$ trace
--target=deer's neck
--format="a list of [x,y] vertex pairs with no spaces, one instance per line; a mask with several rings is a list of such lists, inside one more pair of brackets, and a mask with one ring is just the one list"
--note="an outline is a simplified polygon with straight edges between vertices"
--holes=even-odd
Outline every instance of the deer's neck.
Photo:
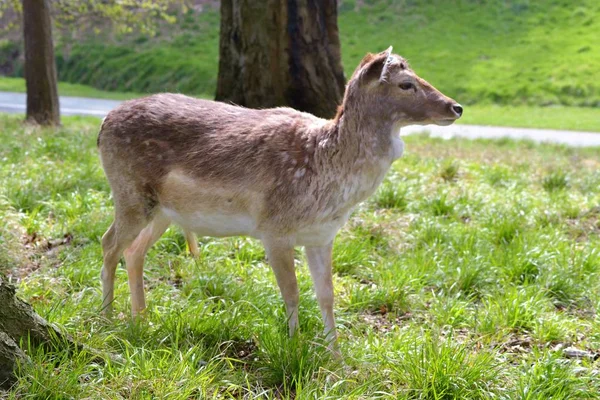
[[354,115],[345,113],[340,118],[328,122],[322,129],[318,138],[315,159],[315,169],[318,174],[319,188],[327,188],[326,192],[322,190],[317,197],[321,206],[325,210],[338,210],[328,214],[348,213],[353,207],[373,194],[384,178],[392,163],[402,152],[402,143],[398,136],[398,146],[392,139],[392,133],[395,126],[393,121],[368,115]]
[[339,117],[332,121],[324,129],[320,142],[324,161],[331,163],[334,170],[341,172],[340,168],[349,173],[359,173],[361,169],[385,168],[386,172],[392,162],[401,156],[403,151],[403,143],[399,137],[400,123],[385,115],[378,115],[347,107]]

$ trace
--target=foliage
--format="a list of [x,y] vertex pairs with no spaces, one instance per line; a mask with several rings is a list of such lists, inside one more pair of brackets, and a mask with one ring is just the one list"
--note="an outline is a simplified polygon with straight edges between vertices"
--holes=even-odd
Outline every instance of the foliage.
[[116,30],[122,33],[129,33],[137,29],[144,34],[154,34],[157,21],[163,20],[171,23],[175,22],[175,17],[168,12],[170,7],[175,3],[183,4],[183,0],[111,0],[107,1],[85,0],[54,0],[55,20],[59,25],[71,27],[76,23],[79,29],[85,28],[81,24],[85,21],[97,27],[98,20],[109,22]]
[[[95,143],[100,119],[64,118],[62,129],[40,130],[22,125],[19,117],[0,115],[0,266],[18,280],[19,295],[30,301],[41,315],[65,327],[81,343],[124,356],[126,363],[97,364],[87,352],[32,351],[33,363],[22,366],[19,383],[8,398],[405,398],[599,399],[598,363],[592,360],[600,349],[600,327],[597,316],[600,291],[600,149],[578,149],[505,140],[491,141],[442,140],[419,136],[406,137],[406,156],[396,162],[381,190],[355,212],[334,245],[336,304],[344,366],[330,359],[323,350],[321,317],[304,257],[298,252],[301,336],[287,339],[284,307],[259,242],[245,238],[200,238],[201,257],[194,261],[185,251],[185,241],[180,231],[172,227],[148,254],[145,275],[149,308],[144,321],[136,324],[129,320],[129,294],[124,267],[117,270],[115,318],[109,321],[99,316],[101,248],[99,240],[111,221],[113,207],[107,183],[101,169]],[[565,349],[571,346],[584,352],[583,358],[571,358]]]
[[[65,28],[66,32],[93,30],[98,34],[100,25],[104,29],[109,28],[119,33],[129,33],[138,31],[146,35],[154,35],[159,20],[172,23],[177,20],[171,11],[175,5],[180,7],[182,11],[187,10],[186,0],[108,0],[104,1],[88,0],[51,0],[54,23],[59,28]],[[2,29],[6,32],[15,29],[19,26],[20,16],[22,9],[21,2],[17,0],[5,0],[0,3],[0,19],[7,13],[15,14]]]
[[[340,3],[339,23],[345,72],[348,77],[364,54],[394,45],[395,51],[407,57],[417,72],[444,92],[467,105],[461,122],[471,124],[600,131],[600,108],[598,104],[599,70],[591,67],[600,63],[599,52],[594,51],[595,37],[600,22],[598,5],[592,0],[581,1],[575,8],[566,0],[547,0],[532,2],[495,0],[477,5],[470,1],[460,0],[449,6],[444,1],[423,2],[376,0],[365,2],[345,0]],[[70,29],[57,37],[57,59],[59,80],[93,86],[100,89],[138,94],[168,91],[179,92],[209,98],[214,96],[218,64],[219,12],[208,5],[199,13],[175,0],[171,0],[171,9],[167,14],[178,19],[175,24],[155,22],[153,35],[136,32],[126,35],[113,35],[115,27],[105,20],[78,20],[76,31],[72,23],[66,24]],[[103,7],[111,3],[77,0]],[[12,74],[22,75],[22,67],[17,63]],[[162,0],[155,4],[167,6],[168,0]],[[116,98],[128,98],[117,93]],[[94,34],[86,38],[86,31]]]
[[482,103],[512,105],[560,105],[600,107],[599,70],[594,67],[600,60],[599,52],[594,51],[597,33],[600,28],[600,7],[595,0],[578,1],[576,8],[569,0],[525,1],[521,0],[474,2],[470,0],[458,0],[451,3],[441,0],[422,2],[382,0],[365,2],[365,7],[351,7],[353,1],[346,1],[340,17],[343,57],[346,68],[350,69],[365,52],[385,48],[391,44],[397,52],[407,57],[414,69],[441,90],[464,104]]

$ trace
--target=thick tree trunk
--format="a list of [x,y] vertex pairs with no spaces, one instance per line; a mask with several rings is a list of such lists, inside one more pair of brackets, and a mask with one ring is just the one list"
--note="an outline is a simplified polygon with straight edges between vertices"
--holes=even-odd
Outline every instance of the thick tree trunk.
[[341,63],[340,46],[337,23],[337,0],[221,0],[220,57],[216,99],[254,108],[288,106],[326,118],[333,117],[343,97],[345,80]]
[[14,374],[14,371],[18,363],[26,360],[26,356],[14,340],[5,333],[0,330],[0,388],[5,389],[9,389],[11,385],[15,382],[16,378]]
[[102,364],[107,358],[117,363],[123,363],[124,359],[120,355],[102,353],[83,345],[74,342],[68,334],[63,333],[56,327],[48,322],[37,314],[30,305],[16,297],[15,288],[6,281],[0,273],[0,388],[8,389],[16,380],[14,373],[15,368],[19,362],[25,362],[28,358],[18,345],[22,341],[35,347],[53,344],[49,348],[54,349],[58,347],[65,350],[86,351],[93,356],[91,361]]
[[25,59],[24,68],[27,92],[27,120],[42,125],[58,125],[60,121],[56,70],[52,37],[52,31],[49,0],[23,0],[23,16]]
[[55,327],[36,314],[31,306],[16,297],[14,287],[7,283],[0,275],[0,387],[7,388],[13,383],[15,379],[13,372],[17,362],[25,360],[26,356],[17,344],[22,340],[29,341],[34,347],[55,339],[71,341],[66,337]]
[[28,359],[18,345],[22,340],[29,343],[33,346],[39,346],[46,343],[61,343],[72,348],[81,349],[82,345],[77,345],[67,336],[62,333],[54,326],[39,316],[30,305],[17,298],[15,294],[15,288],[11,285],[0,275],[0,387],[7,388],[15,381],[14,370],[16,363]]
[[24,338],[28,339],[32,345],[37,346],[55,339],[68,339],[53,325],[49,323],[37,314],[30,305],[16,297],[16,292],[14,287],[7,282],[4,278],[0,277],[0,309],[0,330],[17,342]]

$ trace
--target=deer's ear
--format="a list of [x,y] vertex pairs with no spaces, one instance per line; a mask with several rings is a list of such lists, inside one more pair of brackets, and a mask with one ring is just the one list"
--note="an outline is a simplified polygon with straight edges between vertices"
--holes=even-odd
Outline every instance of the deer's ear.
[[382,68],[379,80],[381,81],[379,82],[389,82],[390,70],[389,66],[391,65],[394,60],[392,56],[392,51],[393,49],[391,45],[390,47],[383,52],[382,53],[385,58]]
[[393,49],[393,46],[389,46],[386,50],[379,54],[384,54],[387,58],[391,57]]
[[353,78],[357,77],[361,83],[376,81],[381,81],[385,65],[388,60],[393,60],[392,53],[392,48],[391,45],[388,49],[380,53],[375,54],[369,53],[364,57],[353,75]]
[[361,81],[366,82],[378,81],[381,82],[387,82],[389,77],[390,72],[389,65],[395,60],[392,56],[392,46],[382,52],[375,54],[369,54],[364,58],[359,67],[361,70],[360,76]]

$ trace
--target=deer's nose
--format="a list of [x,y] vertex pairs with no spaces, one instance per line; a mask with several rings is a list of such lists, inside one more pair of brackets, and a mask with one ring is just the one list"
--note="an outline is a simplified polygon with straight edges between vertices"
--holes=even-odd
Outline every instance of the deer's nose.
[[461,105],[459,104],[453,104],[451,107],[452,111],[459,117],[462,115],[463,111],[463,109]]

